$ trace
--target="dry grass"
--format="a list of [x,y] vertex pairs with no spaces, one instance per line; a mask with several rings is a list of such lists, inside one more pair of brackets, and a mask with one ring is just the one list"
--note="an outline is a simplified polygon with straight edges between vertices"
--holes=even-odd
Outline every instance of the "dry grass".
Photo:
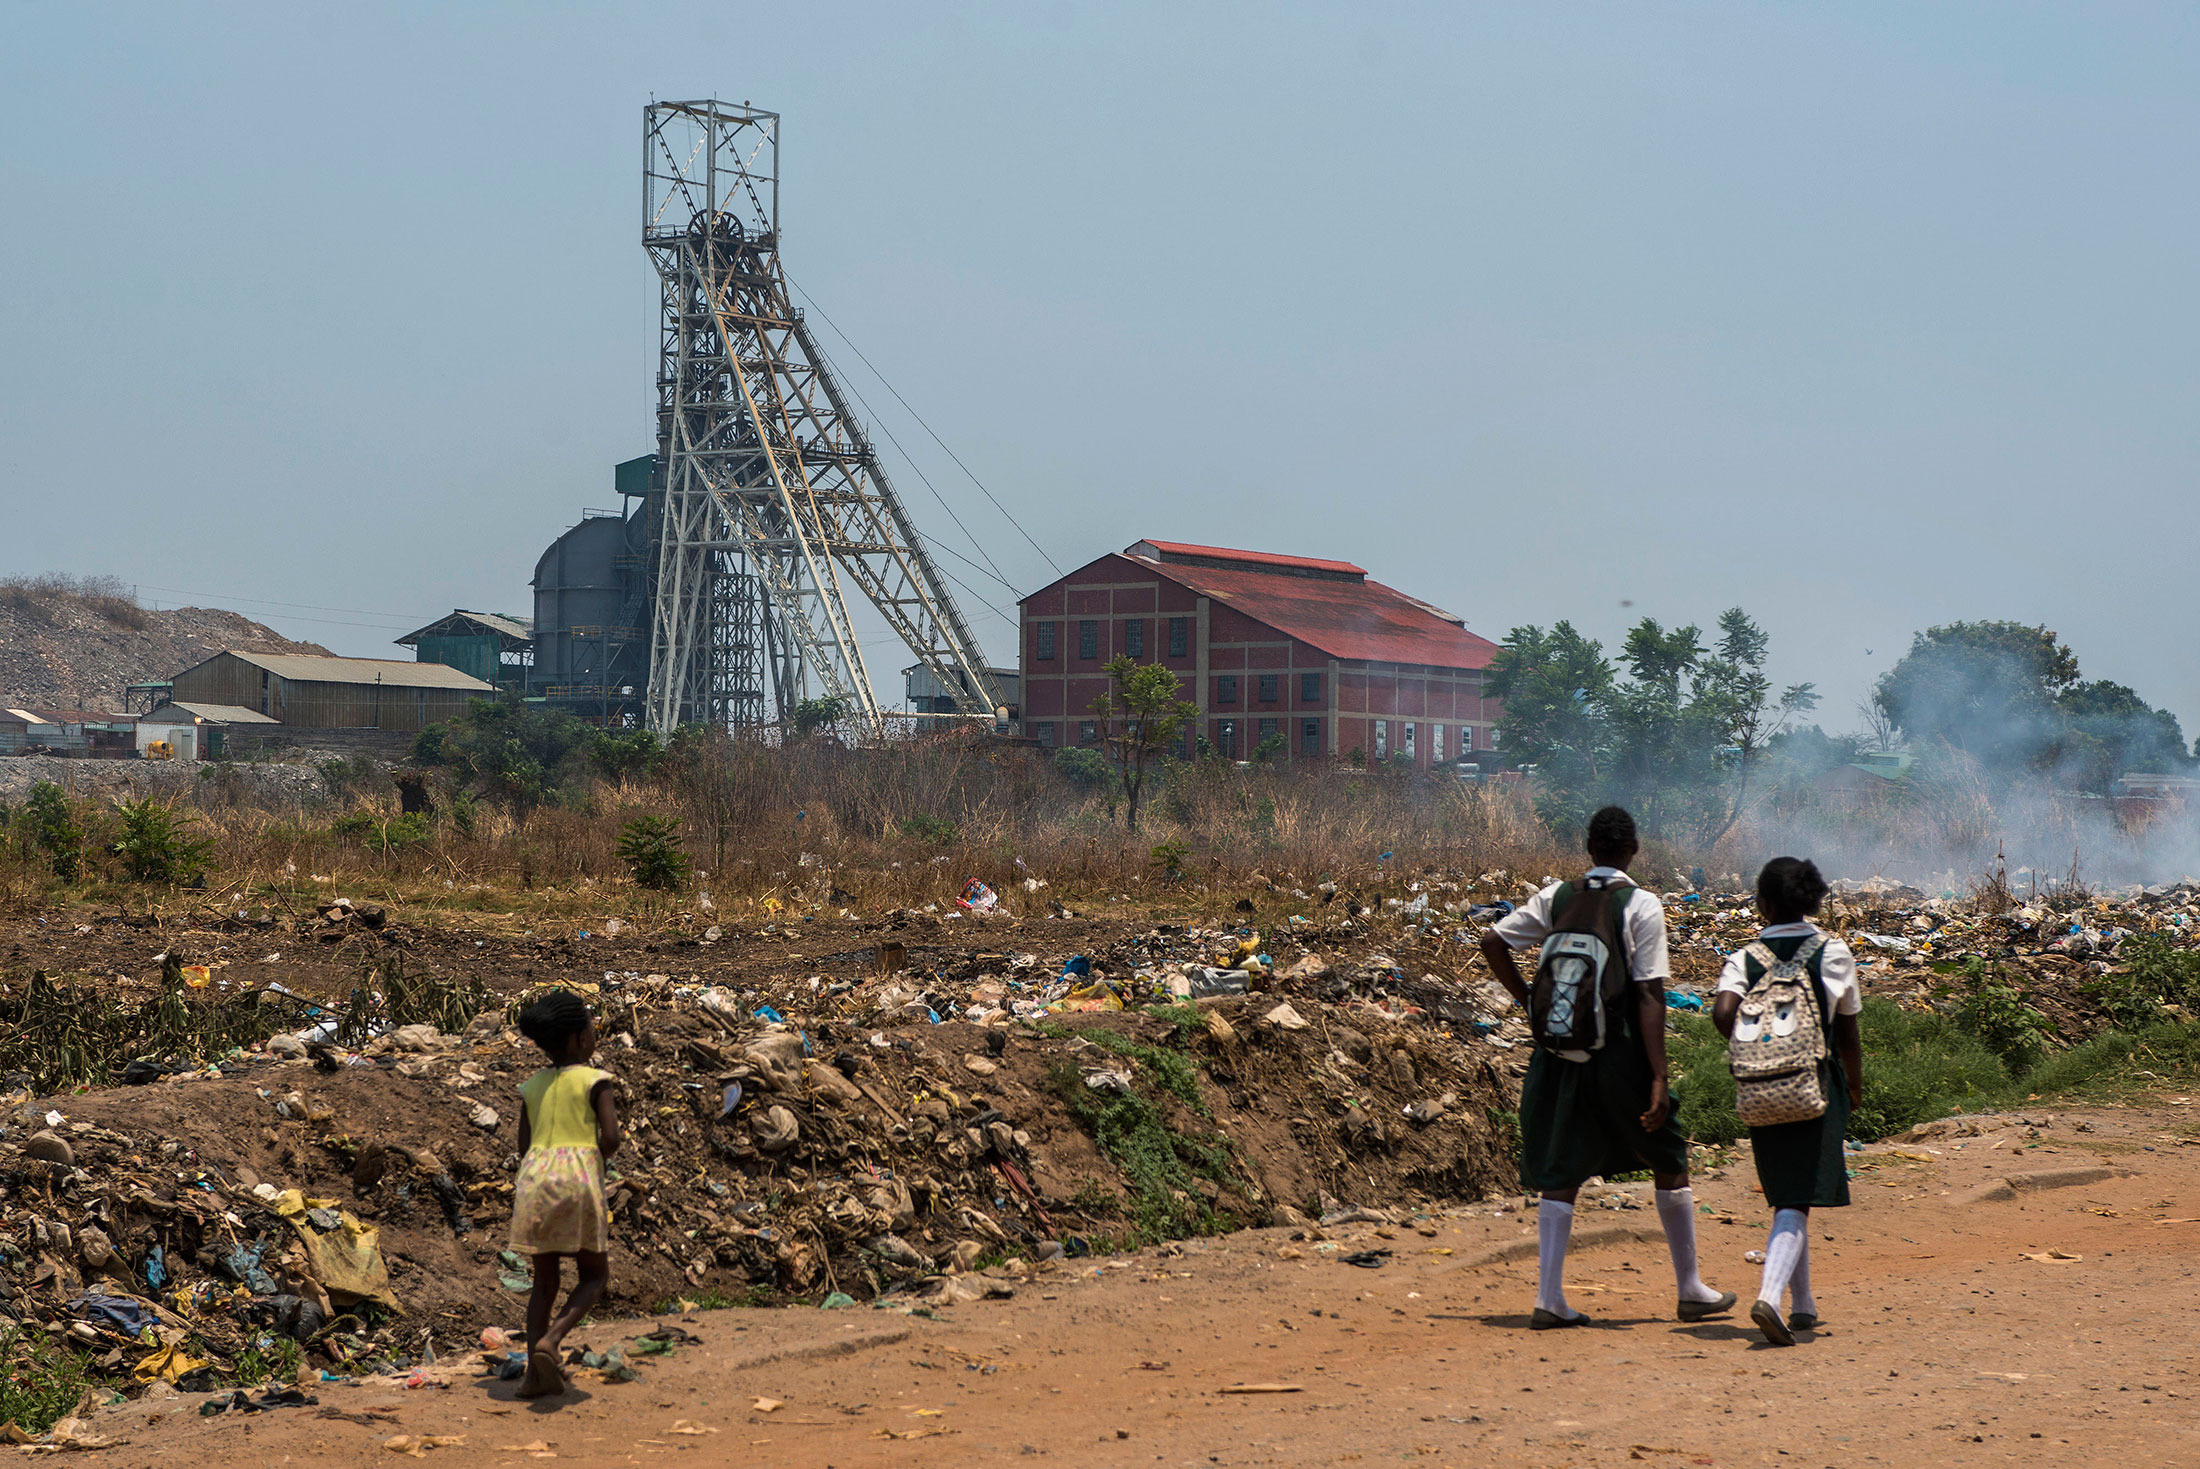
[[[791,907],[846,907],[859,912],[951,902],[969,878],[981,878],[1018,909],[1044,911],[1045,902],[1195,904],[1203,893],[1239,892],[1265,878],[1286,889],[1329,881],[1374,898],[1431,869],[1471,877],[1502,869],[1510,882],[1573,869],[1581,859],[1545,833],[1517,785],[1471,785],[1452,778],[1206,765],[1179,767],[1145,808],[1138,833],[1126,832],[1109,792],[1082,792],[1027,750],[945,738],[873,751],[846,751],[821,743],[774,749],[728,743],[652,778],[593,783],[568,804],[524,813],[477,803],[467,830],[447,792],[425,825],[398,823],[395,790],[343,805],[269,807],[242,796],[239,783],[200,781],[195,815],[214,845],[212,875],[220,890],[302,902],[337,889],[475,913],[596,912],[615,888],[626,907],[692,908],[693,893],[655,899],[632,888],[614,851],[621,825],[641,814],[675,816],[698,874],[693,886],[727,914],[772,900]],[[52,885],[18,843],[0,871],[0,901],[50,898]],[[1172,880],[1154,854],[1164,843],[1179,856],[1181,877]],[[375,819],[338,830],[338,820],[361,810]]]
[[136,632],[149,626],[149,617],[123,582],[114,577],[74,577],[59,573],[0,580],[0,610],[10,611],[35,626],[48,627],[55,625],[57,608],[71,602],[112,625]]

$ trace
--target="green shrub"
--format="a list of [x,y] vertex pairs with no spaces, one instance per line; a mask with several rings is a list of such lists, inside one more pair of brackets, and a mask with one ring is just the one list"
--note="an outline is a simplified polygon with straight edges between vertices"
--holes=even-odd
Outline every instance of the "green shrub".
[[680,822],[673,817],[644,815],[624,824],[615,851],[627,865],[636,883],[645,888],[664,891],[676,890],[686,881],[692,866],[677,837]]
[[2128,1032],[2144,1031],[2163,1019],[2163,1004],[2174,1004],[2189,1012],[2200,1012],[2200,950],[2179,950],[2164,935],[2137,935],[2125,943],[2119,956],[2122,968],[2092,985],[2091,990],[2115,1029]]
[[961,832],[954,822],[926,813],[918,813],[902,820],[899,824],[902,833],[913,840],[937,846],[950,846],[960,839]]
[[206,871],[213,845],[211,840],[190,835],[191,815],[172,806],[149,799],[118,801],[121,834],[114,848],[133,882],[173,884],[186,883]]
[[621,732],[600,731],[590,737],[587,748],[589,761],[603,774],[613,779],[654,774],[666,760],[666,748],[656,733],[645,728]]
[[2010,981],[2008,969],[1973,958],[1965,963],[1959,975],[1953,1016],[1958,1027],[1977,1037],[2015,1073],[2022,1073],[2038,1063],[2054,1033],[2053,1025],[2030,1001],[2026,992]]
[[356,840],[370,851],[387,854],[429,842],[434,836],[427,816],[418,813],[397,815],[386,819],[367,811],[354,811],[332,822],[330,829],[335,836]]
[[1095,790],[1107,784],[1113,779],[1113,772],[1106,759],[1098,751],[1080,747],[1067,747],[1057,751],[1051,759],[1055,771],[1080,790]]
[[1150,851],[1150,863],[1165,881],[1180,881],[1184,874],[1184,864],[1190,854],[1188,846],[1182,841],[1172,839],[1155,845]]
[[17,1327],[0,1340],[0,1422],[10,1422],[28,1434],[43,1435],[57,1420],[73,1414],[86,1392],[97,1384],[97,1374],[90,1356],[33,1328]]
[[[1859,1020],[1864,1061],[1863,1102],[1852,1113],[1847,1135],[1861,1141],[1877,1140],[1955,1111],[1974,1111],[2002,1105],[2022,1095],[2007,1065],[1978,1037],[1947,1016],[1906,1012],[1886,999],[1867,998]],[[1675,1015],[1667,1040],[1678,1119],[1691,1140],[1712,1145],[1735,1141],[1747,1132],[1735,1111],[1735,1088],[1726,1060],[1726,1044],[1707,1015]]]
[[34,785],[26,804],[24,815],[29,841],[42,855],[55,876],[66,882],[77,882],[83,875],[87,841],[85,829],[77,818],[75,804],[59,785],[43,781]]

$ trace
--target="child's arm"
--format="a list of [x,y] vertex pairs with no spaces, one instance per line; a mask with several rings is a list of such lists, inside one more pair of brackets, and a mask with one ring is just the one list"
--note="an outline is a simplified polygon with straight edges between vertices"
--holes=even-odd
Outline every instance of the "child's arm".
[[599,1151],[608,1158],[617,1152],[623,1140],[617,1109],[612,1079],[606,1078],[594,1084],[591,1094],[591,1101],[596,1115]]
[[523,1156],[531,1149],[531,1129],[530,1114],[523,1097],[519,1110],[518,1123],[517,1152]]
[[1854,1107],[1862,1105],[1863,1069],[1859,1020],[1857,1015],[1836,1013],[1834,1041],[1843,1062],[1850,1103]]

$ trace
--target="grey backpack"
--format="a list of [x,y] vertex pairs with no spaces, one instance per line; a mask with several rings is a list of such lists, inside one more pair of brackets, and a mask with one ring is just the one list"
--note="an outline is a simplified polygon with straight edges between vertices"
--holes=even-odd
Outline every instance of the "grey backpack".
[[1761,939],[1742,951],[1762,971],[1743,995],[1730,1040],[1729,1064],[1737,1089],[1737,1111],[1743,1123],[1756,1128],[1822,1117],[1828,1106],[1819,1068],[1828,1053],[1818,987],[1810,968],[1825,944],[1824,934],[1810,937],[1791,959],[1780,961]]

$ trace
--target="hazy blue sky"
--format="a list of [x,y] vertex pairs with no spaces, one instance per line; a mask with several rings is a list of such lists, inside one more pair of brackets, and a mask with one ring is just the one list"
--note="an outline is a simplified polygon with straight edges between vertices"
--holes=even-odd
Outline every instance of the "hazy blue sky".
[[[790,271],[1066,568],[1148,535],[1352,558],[1489,635],[1566,616],[1610,641],[1636,615],[1705,623],[1738,602],[1772,630],[1777,675],[1821,682],[1832,729],[1921,626],[1962,617],[2045,620],[2084,661],[2200,726],[2195,620],[2200,100],[2200,16],[2182,6],[1522,6],[69,5],[0,0],[0,572],[114,573],[155,599],[229,605],[348,653],[390,653],[386,638],[457,605],[525,611],[534,557],[584,506],[612,504],[610,465],[652,447],[655,280],[639,242],[641,109],[651,96],[743,98],[784,113],[784,249]],[[883,415],[1021,591],[1053,574],[897,409]],[[921,527],[959,544],[937,500],[906,470],[900,485]],[[1001,619],[968,606],[994,657],[1014,654]]]

